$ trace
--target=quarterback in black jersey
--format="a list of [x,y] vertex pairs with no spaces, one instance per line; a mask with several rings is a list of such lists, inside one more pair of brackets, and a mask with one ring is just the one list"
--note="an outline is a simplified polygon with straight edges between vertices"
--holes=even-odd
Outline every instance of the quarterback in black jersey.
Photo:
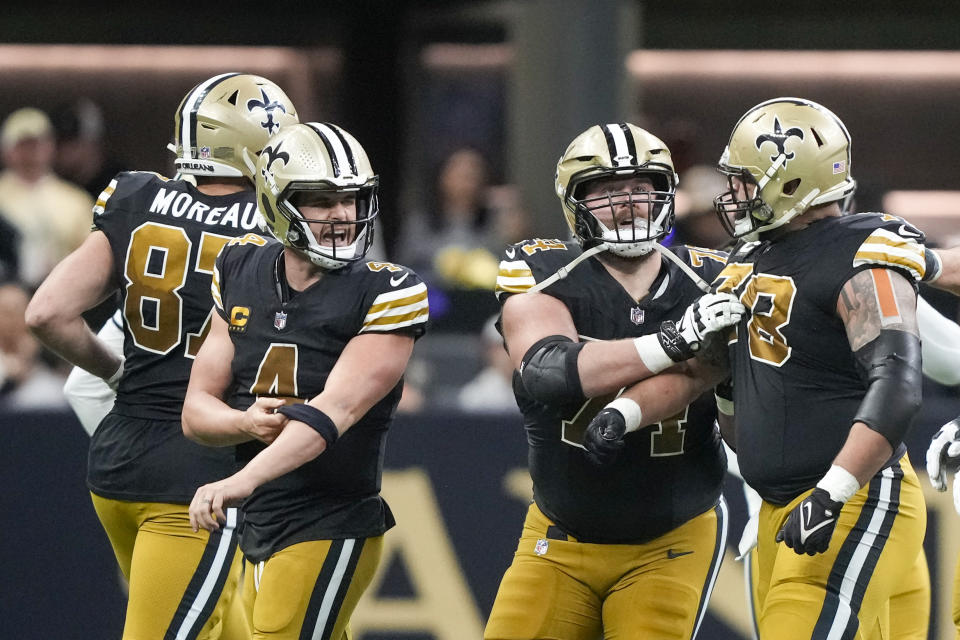
[[714,283],[717,290],[735,293],[748,310],[729,345],[733,385],[732,422],[723,432],[738,454],[742,476],[763,498],[759,516],[757,567],[760,636],[788,639],[889,637],[889,601],[918,560],[926,522],[925,502],[901,440],[920,404],[920,347],[916,318],[916,284],[929,269],[921,232],[900,218],[882,214],[845,215],[844,207],[856,186],[850,174],[850,136],[842,122],[824,106],[798,98],[777,98],[753,107],[737,123],[719,164],[731,187],[714,202],[722,222],[732,235],[743,239]]
[[[244,577],[243,603],[254,637],[336,639],[349,637],[349,617],[378,566],[384,534],[395,522],[379,492],[386,434],[401,394],[402,376],[415,341],[424,331],[428,316],[427,289],[415,272],[395,264],[365,261],[378,213],[377,178],[361,145],[347,132],[333,124],[309,123],[286,127],[271,139],[261,155],[256,179],[261,211],[276,240],[249,242],[242,238],[227,246],[218,258],[212,288],[217,313],[193,369],[184,406],[184,429],[191,438],[211,446],[236,445],[242,469],[228,478],[198,488],[189,510],[195,527],[216,531],[225,523],[225,507],[243,501],[244,525],[240,546],[253,568]],[[281,431],[249,429],[249,406],[269,401],[285,422]]]
[[[74,364],[107,381],[117,392],[115,404],[91,437],[87,481],[95,508],[130,587],[123,638],[220,638],[224,627],[224,614],[238,581],[237,511],[230,511],[227,527],[213,535],[192,531],[187,507],[197,486],[223,476],[233,468],[233,452],[202,447],[184,437],[179,415],[191,365],[212,321],[210,283],[216,255],[230,239],[256,231],[258,217],[252,178],[256,157],[275,128],[298,121],[296,111],[283,91],[267,79],[247,74],[225,73],[203,81],[188,93],[175,113],[174,150],[178,172],[196,175],[196,186],[185,180],[171,180],[150,172],[120,172],[103,191],[94,208],[93,231],[85,243],[59,265],[38,290],[28,310],[28,322],[44,343]],[[80,314],[120,290],[124,336],[123,357],[119,358],[87,328]]]
[[[726,543],[726,511],[719,495],[726,462],[714,421],[713,396],[672,407],[646,404],[642,417],[636,401],[616,397],[622,388],[666,369],[682,369],[700,394],[711,387],[710,367],[689,359],[707,334],[735,323],[742,308],[729,294],[705,295],[695,282],[710,281],[724,266],[726,254],[690,247],[667,249],[658,244],[672,229],[676,177],[668,149],[660,140],[636,126],[624,123],[592,126],[572,142],[558,163],[556,188],[576,243],[536,238],[507,248],[500,266],[496,292],[502,304],[501,328],[514,367],[514,391],[525,421],[534,494],[514,560],[503,577],[484,635],[486,640],[619,637],[691,638],[701,622]],[[620,424],[590,431],[586,427],[599,412]]]

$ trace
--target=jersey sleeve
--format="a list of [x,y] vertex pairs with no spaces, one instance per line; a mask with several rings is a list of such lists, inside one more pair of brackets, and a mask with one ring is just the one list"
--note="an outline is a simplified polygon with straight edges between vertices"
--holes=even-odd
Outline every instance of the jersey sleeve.
[[137,193],[149,183],[155,180],[168,180],[167,178],[151,172],[130,171],[117,174],[98,196],[93,208],[93,218],[92,229],[109,232],[132,211],[139,211],[138,206],[131,206],[131,201],[137,202]]
[[535,285],[536,281],[530,266],[522,257],[517,255],[519,249],[518,245],[512,245],[505,250],[499,265],[494,294],[501,304],[510,296],[517,293],[523,293]]
[[425,333],[429,316],[428,294],[426,285],[416,273],[409,268],[388,263],[371,262],[366,265],[372,273],[368,275],[372,280],[371,295],[372,299],[367,309],[358,334],[369,333],[403,333],[417,338]]
[[914,282],[921,282],[926,272],[926,265],[924,251],[924,234],[915,227],[900,218],[886,214],[870,214],[876,217],[876,226],[856,249],[851,266],[856,270],[864,268],[884,268],[897,270]]
[[557,239],[548,239],[536,238],[506,247],[499,266],[495,289],[495,295],[502,305],[510,295],[525,292],[568,264],[579,255],[579,249],[572,251],[570,244]]

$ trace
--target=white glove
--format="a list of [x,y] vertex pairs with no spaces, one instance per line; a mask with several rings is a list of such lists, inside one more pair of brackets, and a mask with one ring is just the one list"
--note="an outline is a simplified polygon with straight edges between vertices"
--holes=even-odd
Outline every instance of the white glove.
[[960,467],[960,417],[946,424],[934,435],[928,448],[926,456],[926,466],[929,479],[933,487],[939,491],[945,491],[947,487],[947,473],[954,473],[954,502],[956,510],[960,513],[960,490],[956,475]]
[[692,351],[697,351],[702,340],[710,334],[735,325],[746,312],[744,305],[740,303],[737,297],[729,293],[707,293],[700,297],[688,307],[678,324],[679,335],[686,341]]

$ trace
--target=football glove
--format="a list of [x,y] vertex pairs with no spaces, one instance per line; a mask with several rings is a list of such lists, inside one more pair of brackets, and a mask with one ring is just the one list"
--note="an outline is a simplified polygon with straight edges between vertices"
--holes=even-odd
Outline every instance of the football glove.
[[806,554],[811,556],[827,550],[843,505],[842,502],[832,500],[828,491],[817,486],[811,494],[797,505],[790,513],[776,537],[776,542],[783,542],[799,555]]
[[735,325],[745,313],[745,308],[732,293],[707,293],[689,305],[680,320],[676,325],[676,339],[661,342],[670,357],[676,362],[688,359],[699,349],[702,341],[710,334]]
[[612,464],[625,444],[624,437],[627,430],[626,422],[623,414],[616,409],[607,407],[602,410],[592,419],[584,433],[583,444],[587,451],[587,458],[597,466],[606,466]]
[[933,487],[938,491],[945,491],[947,487],[947,473],[954,473],[954,502],[956,510],[960,513],[960,489],[958,489],[957,474],[960,469],[960,416],[944,425],[933,437],[926,453],[926,466],[929,479]]

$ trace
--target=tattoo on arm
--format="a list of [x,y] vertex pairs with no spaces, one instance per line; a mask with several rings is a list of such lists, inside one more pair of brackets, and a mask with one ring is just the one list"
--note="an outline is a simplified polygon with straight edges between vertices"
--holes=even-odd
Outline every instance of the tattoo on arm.
[[887,270],[878,270],[883,278],[889,278],[890,289],[878,291],[878,286],[870,269],[856,273],[842,288],[837,303],[837,311],[846,328],[848,339],[852,350],[856,351],[876,338],[882,330],[899,330],[917,334],[916,313],[916,293],[911,283],[903,276],[896,272]]

